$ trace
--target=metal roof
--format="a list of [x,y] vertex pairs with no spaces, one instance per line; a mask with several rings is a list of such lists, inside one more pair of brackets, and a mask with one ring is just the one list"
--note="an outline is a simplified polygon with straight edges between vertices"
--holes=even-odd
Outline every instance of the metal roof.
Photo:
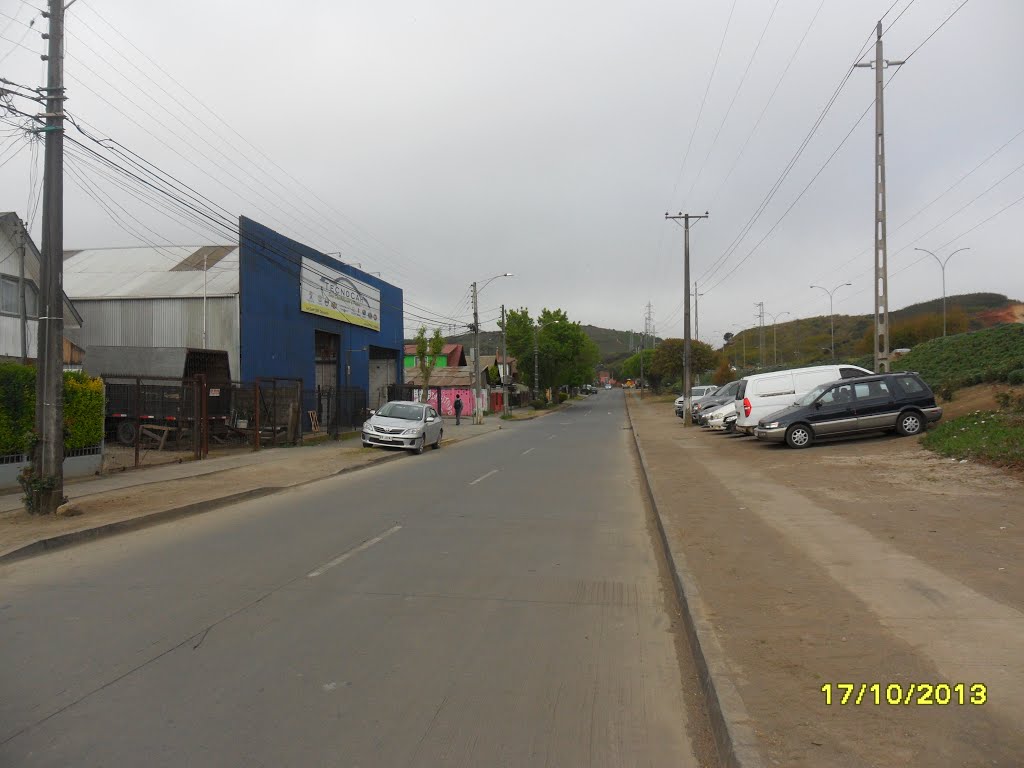
[[[64,290],[73,299],[140,298],[190,298],[203,296],[205,280],[207,296],[232,296],[239,292],[239,252],[237,246],[160,246],[89,249],[65,251],[64,274]],[[203,270],[203,255],[206,255],[207,271]]]

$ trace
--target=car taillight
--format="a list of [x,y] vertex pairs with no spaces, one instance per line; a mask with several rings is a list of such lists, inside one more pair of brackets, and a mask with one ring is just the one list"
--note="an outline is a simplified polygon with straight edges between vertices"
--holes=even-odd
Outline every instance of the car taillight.
[[744,416],[749,417],[752,410],[751,404],[748,398],[744,398],[743,403]]

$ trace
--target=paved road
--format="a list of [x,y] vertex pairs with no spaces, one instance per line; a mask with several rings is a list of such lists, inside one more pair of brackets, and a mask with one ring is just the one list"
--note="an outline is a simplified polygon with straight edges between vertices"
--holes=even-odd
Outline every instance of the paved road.
[[695,766],[674,641],[629,446],[621,391],[602,392],[574,408],[467,442],[247,504],[13,564],[0,569],[0,765],[331,766]]

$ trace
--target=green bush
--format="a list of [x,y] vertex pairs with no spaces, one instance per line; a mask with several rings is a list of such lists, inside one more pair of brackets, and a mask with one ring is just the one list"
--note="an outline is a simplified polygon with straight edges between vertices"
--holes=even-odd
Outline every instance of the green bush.
[[541,399],[535,399],[530,402],[530,406],[536,410],[541,410],[546,408],[547,404],[545,400]]
[[559,392],[558,395],[558,399],[559,403],[563,403],[567,401],[569,399],[569,395],[568,394],[563,392]]
[[24,453],[30,447],[27,443],[34,428],[35,416],[35,368],[14,363],[1,363],[0,368],[0,455]]
[[1007,376],[1007,383],[1014,385],[1019,385],[1024,384],[1024,368],[1021,368],[1010,372]]
[[[35,423],[35,368],[14,363],[0,364],[0,455],[26,453],[31,449]],[[65,372],[64,377],[64,448],[68,451],[97,445],[102,441],[104,428],[104,397],[102,380],[91,378],[80,372]]]

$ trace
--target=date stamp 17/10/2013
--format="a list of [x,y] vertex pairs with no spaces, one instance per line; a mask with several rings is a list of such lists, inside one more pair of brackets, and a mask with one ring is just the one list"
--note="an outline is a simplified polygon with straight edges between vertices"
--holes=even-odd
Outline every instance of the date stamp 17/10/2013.
[[820,691],[824,696],[826,706],[842,705],[941,706],[984,705],[988,699],[988,689],[985,683],[885,683],[827,683],[821,686]]

